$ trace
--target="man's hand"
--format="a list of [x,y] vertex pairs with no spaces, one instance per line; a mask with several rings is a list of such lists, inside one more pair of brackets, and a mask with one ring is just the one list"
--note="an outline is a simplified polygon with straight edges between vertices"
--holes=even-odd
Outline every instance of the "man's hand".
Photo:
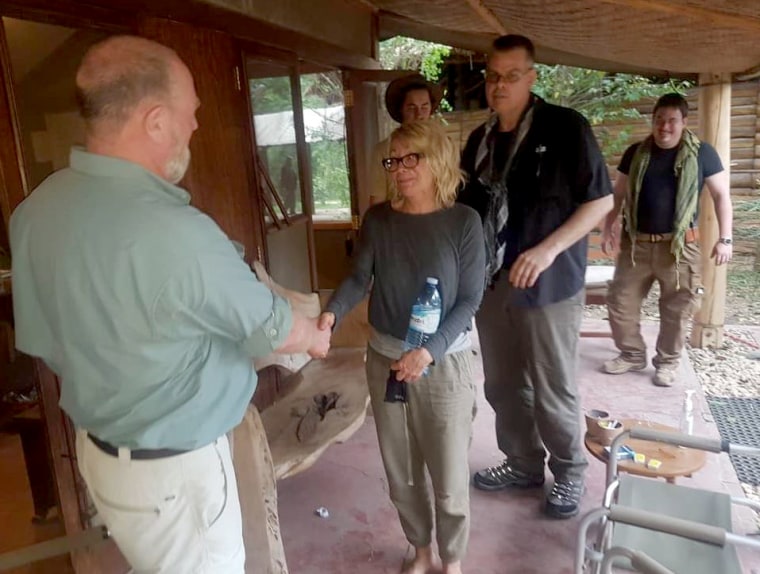
[[398,361],[394,362],[391,366],[391,370],[396,371],[396,379],[410,383],[416,382],[421,376],[425,368],[434,361],[428,350],[424,348],[417,348],[409,351],[403,354]]
[[549,247],[540,244],[520,254],[515,262],[510,269],[509,276],[509,281],[514,287],[522,289],[533,287],[541,273],[545,270],[552,264],[556,257],[556,253]]
[[615,220],[614,222],[610,223],[605,222],[605,224],[602,232],[601,245],[602,250],[605,255],[612,255],[618,251],[620,243],[620,236],[621,226],[619,221]]
[[727,245],[717,241],[712,250],[711,257],[715,258],[717,265],[727,264],[732,258],[732,245]]

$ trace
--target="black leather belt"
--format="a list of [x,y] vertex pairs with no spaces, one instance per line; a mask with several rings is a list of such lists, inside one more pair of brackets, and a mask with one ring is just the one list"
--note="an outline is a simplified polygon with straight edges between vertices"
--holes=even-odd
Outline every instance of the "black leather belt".
[[[164,458],[176,456],[190,451],[187,450],[165,449],[138,449],[130,450],[130,458],[136,460],[148,460]],[[110,456],[118,457],[118,447],[99,439],[88,432],[86,436],[102,451]]]

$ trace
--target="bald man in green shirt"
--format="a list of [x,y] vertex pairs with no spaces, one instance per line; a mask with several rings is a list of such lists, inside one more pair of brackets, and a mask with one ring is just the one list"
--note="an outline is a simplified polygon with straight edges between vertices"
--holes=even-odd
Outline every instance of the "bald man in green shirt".
[[189,140],[198,126],[195,115],[199,102],[190,72],[172,49],[142,38],[117,35],[93,46],[83,59],[76,78],[78,100],[87,129],[86,147],[72,149],[69,167],[52,174],[14,212],[10,227],[13,261],[16,347],[43,360],[61,379],[60,405],[78,427],[77,454],[80,469],[96,507],[126,558],[137,572],[243,573],[245,556],[235,475],[225,434],[240,422],[258,382],[251,359],[274,352],[308,352],[315,357],[324,357],[329,347],[329,331],[320,331],[315,322],[292,312],[287,302],[259,283],[224,232],[206,215],[189,205],[190,195],[177,185],[190,165]]

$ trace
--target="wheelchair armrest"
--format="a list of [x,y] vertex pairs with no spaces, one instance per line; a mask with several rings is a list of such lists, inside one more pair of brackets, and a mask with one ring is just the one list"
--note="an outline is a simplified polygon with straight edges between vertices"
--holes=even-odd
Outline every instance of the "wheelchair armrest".
[[635,427],[630,429],[630,438],[659,442],[717,453],[729,451],[730,442],[720,439],[715,439],[684,434],[676,432],[663,431],[644,427]]
[[725,545],[727,532],[722,528],[660,514],[619,505],[614,505],[610,507],[609,520],[617,522],[670,534],[721,547]]

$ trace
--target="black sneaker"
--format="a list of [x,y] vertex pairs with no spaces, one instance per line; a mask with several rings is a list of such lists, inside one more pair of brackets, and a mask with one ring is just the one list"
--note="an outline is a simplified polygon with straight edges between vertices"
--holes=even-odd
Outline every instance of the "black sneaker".
[[539,487],[544,484],[544,476],[537,474],[529,474],[512,468],[505,459],[502,464],[484,469],[475,473],[473,480],[474,486],[479,489],[489,491],[501,490],[507,488],[528,488]]
[[572,517],[578,514],[580,507],[580,501],[584,492],[584,484],[582,480],[573,481],[569,480],[556,479],[551,491],[547,496],[546,500],[545,513],[550,517],[563,519]]

